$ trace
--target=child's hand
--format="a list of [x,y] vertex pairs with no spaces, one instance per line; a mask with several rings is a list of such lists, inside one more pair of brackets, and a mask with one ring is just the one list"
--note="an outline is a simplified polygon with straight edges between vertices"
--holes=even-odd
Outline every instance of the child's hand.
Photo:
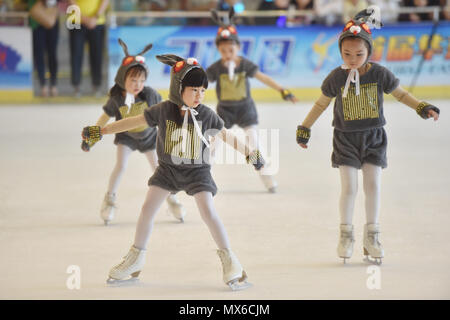
[[309,141],[311,135],[311,131],[310,129],[300,125],[297,127],[296,136],[296,141],[301,147],[306,149],[307,148],[307,144]]
[[89,152],[91,147],[95,144],[95,142],[91,143],[89,143],[84,140],[83,140],[81,145],[81,149],[86,152]]
[[436,107],[424,101],[417,106],[416,110],[417,114],[423,118],[423,119],[434,118],[434,121],[437,121],[439,117],[440,112],[439,108]]
[[88,127],[84,127],[82,131],[82,139],[87,142],[87,144],[92,146],[95,143],[100,140],[101,140],[102,136],[101,131],[101,127],[99,126],[86,126]]
[[288,100],[294,103],[298,102],[298,100],[292,93],[292,92],[287,89],[283,89],[282,91],[281,89],[281,93],[283,100],[288,101]]
[[251,152],[246,158],[247,163],[252,164],[255,168],[258,171],[265,166],[265,161],[262,156],[259,150],[255,150]]
[[435,112],[437,111],[432,110],[428,110],[427,114],[428,118],[434,118],[434,121],[437,121],[439,118],[439,113]]

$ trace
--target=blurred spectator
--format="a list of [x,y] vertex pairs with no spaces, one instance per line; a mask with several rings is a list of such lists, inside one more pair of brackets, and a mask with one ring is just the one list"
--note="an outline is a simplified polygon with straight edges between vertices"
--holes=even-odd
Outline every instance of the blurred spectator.
[[[402,21],[416,22],[427,21],[432,21],[433,19],[433,14],[432,12],[430,13],[417,13],[401,14],[399,20]],[[430,6],[440,6],[440,0],[404,0],[403,2],[403,6],[406,7],[424,8]]]
[[442,18],[444,20],[450,20],[450,0],[441,0],[440,2],[442,9],[443,7]]
[[23,18],[15,17],[10,17],[2,16],[1,13],[4,13],[14,11],[28,11],[27,6],[27,4],[25,0],[0,0],[0,25],[17,26],[22,26],[26,24]]
[[[35,6],[39,6],[40,11],[39,15],[45,15],[45,17],[49,19],[49,22],[45,22],[38,18],[33,18],[30,12],[29,24],[32,30],[33,59],[34,67],[37,71],[40,87],[40,95],[43,97],[54,96],[58,96],[57,83],[57,73],[58,69],[57,52],[57,47],[59,36],[59,24],[57,4],[58,6],[57,0],[30,0],[26,1],[28,12]],[[47,86],[45,76],[45,71],[46,67],[45,58],[47,58],[47,64],[50,76],[50,87]],[[36,19],[40,20],[39,23]]]
[[388,24],[397,22],[398,16],[398,11],[400,4],[401,0],[369,0],[369,5],[376,5],[380,8],[381,14],[381,19],[384,24]]
[[[190,11],[208,11],[208,12],[212,9],[216,8],[218,6],[219,2],[218,0],[188,0],[186,4],[187,10]],[[188,24],[193,25],[211,25],[212,21],[210,17],[205,17],[207,18],[192,18],[188,19]]]
[[238,13],[243,11],[245,7],[242,1],[240,0],[219,0],[217,6],[217,10],[222,11],[227,11],[231,8],[229,7],[234,7],[235,11]]
[[[279,10],[289,10],[290,0],[263,0],[260,4],[258,10],[264,11]],[[283,26],[286,25],[286,16],[281,16],[277,17],[260,17],[256,19],[256,24],[271,25]]]
[[71,80],[76,98],[81,96],[80,87],[85,42],[87,41],[89,46],[89,56],[90,70],[92,81],[92,90],[94,95],[99,96],[101,95],[100,89],[102,77],[102,72],[103,54],[105,39],[105,25],[106,19],[105,12],[109,4],[109,0],[69,0],[69,3],[77,5],[80,9],[81,13],[81,29],[75,29],[69,30],[69,34],[71,61]]
[[[314,1],[312,0],[291,0],[291,4],[290,8],[292,8],[296,10],[313,10],[314,8]],[[291,23],[297,25],[301,24],[302,25],[308,25],[314,22],[314,16],[310,15],[306,15],[304,16],[298,16],[291,20]]]
[[344,0],[343,7],[343,11],[342,18],[341,22],[344,24],[353,18],[356,14],[365,9],[368,7],[368,2],[365,0]]
[[329,26],[339,24],[340,26],[342,18],[342,10],[343,4],[342,0],[314,0],[314,10],[316,14],[316,19],[317,23],[323,24]]
[[[238,15],[245,10],[245,3],[241,0],[219,0],[217,6],[217,10],[220,11],[228,11],[232,6],[237,14],[235,17],[235,21],[236,25],[249,24],[249,21],[253,21],[253,19],[244,19],[243,17],[239,17]],[[224,22],[228,22],[228,16],[227,15]]]

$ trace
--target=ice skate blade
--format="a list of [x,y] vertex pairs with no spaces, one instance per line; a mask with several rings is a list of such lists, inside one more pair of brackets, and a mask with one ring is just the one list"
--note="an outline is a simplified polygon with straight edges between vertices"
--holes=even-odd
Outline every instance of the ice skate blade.
[[381,265],[382,263],[382,258],[372,258],[368,256],[365,256],[364,261],[369,263],[372,264],[377,265]]
[[347,264],[347,260],[350,258],[344,257],[339,257],[343,259],[343,263],[344,265]]
[[246,281],[238,282],[240,281],[237,280],[230,282],[227,284],[233,292],[234,291],[241,291],[249,288],[253,285],[252,284]]
[[108,287],[120,287],[131,286],[139,282],[139,279],[136,277],[131,277],[133,278],[123,280],[119,280],[111,278],[108,278],[106,282]]

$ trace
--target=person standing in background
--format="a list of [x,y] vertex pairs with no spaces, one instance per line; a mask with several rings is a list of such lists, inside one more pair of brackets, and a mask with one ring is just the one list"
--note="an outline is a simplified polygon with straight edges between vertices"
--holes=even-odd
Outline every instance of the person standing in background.
[[80,85],[81,83],[81,75],[84,51],[84,44],[87,39],[89,46],[89,57],[92,85],[92,92],[96,97],[100,97],[100,92],[102,69],[105,32],[105,23],[106,21],[105,12],[109,4],[109,0],[69,0],[69,4],[76,5],[80,8],[81,16],[81,29],[75,29],[69,30],[69,34],[71,61],[71,81],[74,88],[75,97],[81,97]]
[[[437,0],[403,0],[403,6],[407,8],[418,8],[418,9],[422,8],[438,6],[443,6],[445,1]],[[433,21],[433,12],[419,12],[417,13],[411,13],[401,14],[399,20],[402,21],[414,22],[429,21]],[[443,20],[445,16],[441,11],[439,19]]]
[[343,8],[342,23],[345,23],[344,24],[350,20],[359,12],[363,10],[368,7],[368,4],[366,0],[344,0],[343,4]]
[[[33,14],[30,12],[29,24],[32,30],[33,57],[34,67],[37,71],[40,88],[40,96],[45,97],[58,95],[57,84],[57,73],[58,69],[57,54],[57,49],[59,34],[59,22],[57,10],[56,9],[51,12],[56,15],[55,21],[51,27],[49,25],[45,26],[39,23],[37,20],[33,19]],[[56,7],[58,4],[56,0],[27,0],[27,10],[30,11],[36,4],[46,8]],[[45,56],[47,56],[47,63],[50,75],[50,87],[46,85],[45,72]]]

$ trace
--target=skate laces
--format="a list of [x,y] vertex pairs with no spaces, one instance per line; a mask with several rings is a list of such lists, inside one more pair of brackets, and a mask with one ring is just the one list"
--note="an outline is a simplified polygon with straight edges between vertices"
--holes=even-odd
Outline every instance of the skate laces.
[[345,243],[346,244],[350,243],[350,244],[354,242],[353,233],[351,232],[341,231],[341,233],[340,237],[341,241]]
[[105,197],[105,201],[107,205],[108,206],[112,207],[117,208],[116,204],[115,203],[116,196],[111,194],[107,194]]
[[371,243],[374,244],[378,246],[380,246],[380,243],[378,239],[379,231],[368,231],[368,238]]
[[[127,269],[133,265],[136,261],[139,254],[139,252],[136,252],[135,250],[131,249],[127,254],[127,255],[122,258],[123,260],[113,269],[119,269],[119,270],[127,268],[125,269]],[[128,263],[128,267],[127,265]]]

